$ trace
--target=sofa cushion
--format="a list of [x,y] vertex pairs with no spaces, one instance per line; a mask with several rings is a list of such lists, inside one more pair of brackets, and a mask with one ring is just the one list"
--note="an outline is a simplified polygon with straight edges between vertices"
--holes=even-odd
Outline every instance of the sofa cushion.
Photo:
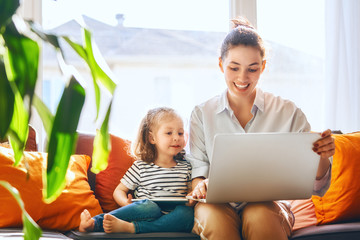
[[[36,131],[30,124],[29,127],[29,131],[27,140],[25,146],[25,151],[37,151],[38,149],[37,143],[37,139],[36,135],[37,135]],[[8,139],[4,139],[6,140],[0,140],[0,146],[8,148],[11,148],[10,143],[9,145]]]
[[[83,155],[92,156],[93,148],[93,142],[95,134],[87,133],[81,132],[83,133],[78,133],[78,137],[77,144],[75,152],[75,154]],[[87,172],[88,177],[88,181],[91,188],[91,190],[95,192],[95,184],[96,174],[90,171],[92,165],[91,161]]]
[[[113,198],[113,192],[118,184],[120,183],[120,180],[127,170],[133,163],[134,159],[129,152],[130,145],[130,141],[121,138],[116,136],[110,133],[111,149],[109,156],[107,168],[96,175],[89,170],[88,169],[89,180],[96,197],[98,199],[101,206],[104,212],[108,212],[113,210],[119,207]],[[76,153],[85,154],[91,156],[93,151],[93,146],[94,134],[91,133],[79,132],[79,135],[77,144]]]
[[111,144],[112,148],[109,155],[108,164],[107,168],[96,175],[95,195],[99,201],[102,208],[104,212],[108,212],[113,210],[119,208],[119,206],[113,198],[113,193],[115,189],[120,182],[120,180],[123,176],[127,170],[133,163],[134,159],[129,153],[130,142],[114,135],[111,135]]
[[[4,239],[8,238],[13,240],[20,239],[24,239],[24,234],[21,228],[1,228],[0,231],[0,239]],[[59,232],[50,230],[43,230],[42,228],[42,234],[40,239],[43,240],[61,240],[65,239],[70,240],[72,239],[63,234]]]
[[73,239],[84,240],[107,239],[117,239],[128,240],[132,239],[145,240],[200,240],[199,236],[193,233],[177,232],[165,232],[143,233],[136,234],[128,233],[114,233],[108,234],[101,232],[97,232],[85,233],[77,231],[71,231],[66,235]]
[[27,140],[25,148],[26,151],[38,151],[37,139],[37,135],[36,131],[33,127],[29,125],[29,131]]
[[[0,180],[5,180],[19,190],[22,199],[25,205],[25,209],[30,215],[39,225],[42,229],[53,229],[63,231],[67,231],[78,227],[80,220],[80,214],[86,207],[93,216],[102,212],[101,207],[90,189],[87,179],[86,171],[90,162],[90,158],[83,155],[73,155],[70,160],[69,167],[66,177],[66,186],[61,195],[51,204],[47,204],[42,201],[42,173],[45,172],[47,155],[46,153],[32,152],[24,152],[24,157],[17,168],[13,166],[14,161],[12,149],[0,147]],[[0,187],[0,227],[22,227],[21,213],[20,209],[16,202],[6,189]]]
[[332,176],[330,187],[323,197],[315,196],[311,197],[315,206],[315,210],[318,224],[322,224],[348,221],[360,219],[360,158],[360,132],[356,132],[356,133],[333,135],[335,139],[336,151],[333,157]]
[[350,240],[356,240],[360,239],[360,222],[354,222],[350,223],[342,223],[332,224],[317,226],[312,226],[295,231],[290,239],[293,240]]

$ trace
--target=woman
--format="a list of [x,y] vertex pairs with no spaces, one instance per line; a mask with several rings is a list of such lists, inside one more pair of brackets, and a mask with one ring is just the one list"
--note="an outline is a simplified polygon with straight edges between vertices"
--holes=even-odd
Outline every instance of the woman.
[[[263,132],[310,132],[310,126],[303,112],[292,102],[262,91],[256,87],[259,79],[266,66],[264,41],[245,18],[233,19],[234,29],[228,33],[222,44],[219,60],[219,66],[224,75],[227,86],[226,90],[222,95],[217,96],[198,106],[192,111],[190,126],[190,152],[186,159],[192,163],[192,183],[193,189],[192,196],[196,198],[205,198],[208,173],[210,164],[209,159],[215,133],[234,132],[242,133]],[[285,201],[278,202],[250,203],[211,204],[198,203],[195,207],[195,223],[193,231],[200,235],[204,239],[287,239],[291,234],[291,230],[294,220],[288,205]],[[331,163],[329,159],[335,152],[335,145],[329,129],[321,133],[321,138],[314,143],[313,151],[320,155],[320,161],[314,188],[314,194],[323,195],[329,186],[331,175]]]

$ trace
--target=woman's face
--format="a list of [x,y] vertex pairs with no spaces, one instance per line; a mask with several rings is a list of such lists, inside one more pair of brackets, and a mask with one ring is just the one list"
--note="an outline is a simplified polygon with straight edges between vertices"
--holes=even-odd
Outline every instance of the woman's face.
[[220,57],[219,60],[219,65],[221,70],[224,74],[227,86],[228,86],[228,96],[233,99],[244,98],[249,98],[254,97],[256,93],[255,88],[257,84],[261,74],[264,70],[266,61],[262,59],[261,55],[259,50],[253,47],[249,46],[240,45],[230,49],[227,55],[223,61]]

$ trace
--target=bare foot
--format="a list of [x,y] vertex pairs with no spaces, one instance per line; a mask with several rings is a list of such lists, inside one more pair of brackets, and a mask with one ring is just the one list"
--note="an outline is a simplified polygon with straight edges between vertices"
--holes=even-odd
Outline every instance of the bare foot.
[[128,222],[115,217],[115,216],[109,214],[105,214],[104,216],[103,225],[104,231],[107,233],[123,232],[130,233],[135,233],[135,228],[133,224],[133,223]]
[[88,210],[86,209],[81,213],[80,218],[81,218],[80,222],[79,231],[82,232],[90,232],[94,230],[94,224],[95,220],[91,218],[91,216]]

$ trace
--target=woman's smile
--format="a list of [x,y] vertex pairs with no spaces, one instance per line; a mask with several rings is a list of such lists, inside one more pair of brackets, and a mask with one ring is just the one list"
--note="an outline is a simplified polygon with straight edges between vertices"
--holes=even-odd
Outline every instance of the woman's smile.
[[238,84],[234,82],[235,87],[241,90],[243,90],[247,89],[250,85],[250,83],[246,84]]

